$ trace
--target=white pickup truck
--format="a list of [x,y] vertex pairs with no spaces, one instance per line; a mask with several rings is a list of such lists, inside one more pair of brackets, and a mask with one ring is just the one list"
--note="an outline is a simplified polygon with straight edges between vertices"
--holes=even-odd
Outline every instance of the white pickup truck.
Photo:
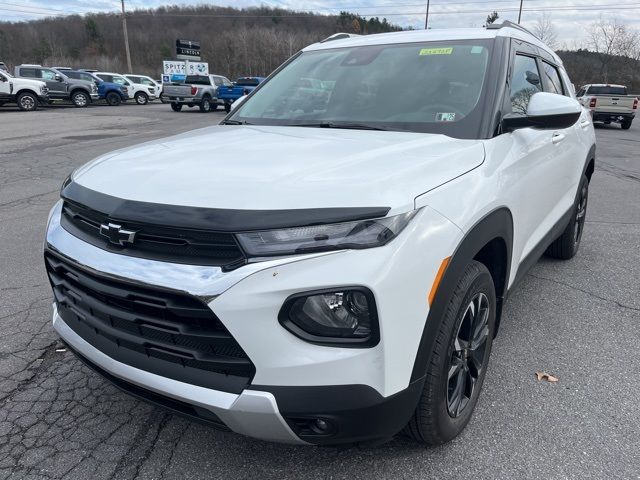
[[627,87],[622,85],[606,84],[590,84],[582,87],[576,95],[580,103],[592,112],[593,120],[603,122],[606,124],[615,123],[620,123],[622,129],[629,129],[635,116],[638,106],[638,98],[632,95],[628,95]]
[[46,83],[41,81],[22,78],[14,77],[5,70],[0,70],[0,106],[6,103],[17,103],[19,109],[25,111],[31,111],[36,110],[39,104],[47,104],[49,100],[49,95]]

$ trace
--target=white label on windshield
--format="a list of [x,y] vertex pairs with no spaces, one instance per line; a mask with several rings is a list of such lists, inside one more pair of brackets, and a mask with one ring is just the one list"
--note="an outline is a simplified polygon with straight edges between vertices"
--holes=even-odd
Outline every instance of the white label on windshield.
[[451,122],[455,121],[455,113],[437,113],[436,116],[436,121],[443,122]]

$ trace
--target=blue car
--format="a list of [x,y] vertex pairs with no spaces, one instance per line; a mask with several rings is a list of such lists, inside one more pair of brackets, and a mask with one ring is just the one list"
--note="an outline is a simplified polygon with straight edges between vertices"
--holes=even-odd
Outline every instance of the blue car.
[[66,70],[64,73],[71,78],[94,82],[97,86],[99,98],[101,100],[105,100],[108,105],[113,106],[117,106],[124,102],[129,98],[127,88],[126,86],[115,83],[105,81],[96,76],[92,73],[83,71]]
[[264,77],[241,77],[230,85],[222,85],[218,87],[217,94],[217,99],[224,101],[224,108],[227,113],[230,111],[232,103],[241,97],[250,93],[266,78]]

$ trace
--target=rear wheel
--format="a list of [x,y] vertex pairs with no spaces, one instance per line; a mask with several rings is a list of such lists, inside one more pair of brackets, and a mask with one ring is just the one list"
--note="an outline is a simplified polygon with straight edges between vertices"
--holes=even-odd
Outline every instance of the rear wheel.
[[148,97],[146,93],[142,92],[137,92],[134,97],[137,104],[140,105],[144,105],[148,103]]
[[631,129],[630,128],[632,124],[632,120],[626,120],[621,123],[621,128],[625,130]]
[[580,183],[578,197],[575,203],[570,221],[561,236],[556,239],[547,249],[546,254],[553,258],[566,260],[572,258],[577,252],[579,248],[584,227],[586,217],[588,198],[588,192],[589,182],[586,176],[583,175]]
[[173,111],[178,112],[180,112],[182,109],[182,104],[175,103],[171,103],[171,107]]
[[37,97],[32,93],[28,92],[24,92],[19,94],[17,98],[17,103],[20,110],[25,111],[33,111],[37,109],[38,104]]
[[231,104],[227,103],[225,103],[224,108],[226,113],[229,113],[231,110]]
[[478,399],[487,369],[494,334],[496,314],[496,300],[494,284],[490,273],[482,263],[472,261],[465,269],[452,295],[440,324],[427,370],[424,388],[416,409],[404,431],[418,442],[430,445],[437,445],[450,441],[462,432],[470,419]]
[[206,96],[202,100],[199,106],[200,112],[206,113],[210,111],[211,109],[211,101],[210,97]]
[[82,91],[77,91],[72,93],[71,99],[74,105],[75,106],[81,108],[86,107],[88,106],[90,102],[90,98],[88,94],[86,92]]
[[109,106],[118,106],[120,105],[122,100],[119,94],[115,92],[109,92],[106,97],[106,101]]

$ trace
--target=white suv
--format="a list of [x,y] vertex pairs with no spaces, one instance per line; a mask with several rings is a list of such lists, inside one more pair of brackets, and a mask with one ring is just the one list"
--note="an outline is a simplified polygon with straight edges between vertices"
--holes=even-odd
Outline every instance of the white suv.
[[135,91],[134,96],[136,103],[143,105],[156,98],[160,98],[162,93],[162,84],[157,82],[148,76],[140,75],[123,75],[133,84]]
[[590,116],[575,99],[560,58],[530,33],[510,23],[488,29],[412,31],[366,36],[337,35],[303,49],[247,97],[220,125],[104,155],[76,171],[64,182],[60,200],[49,215],[44,258],[55,296],[53,325],[62,338],[89,365],[130,393],[220,427],[261,439],[302,444],[341,444],[384,440],[404,429],[418,441],[436,445],[454,438],[468,423],[480,392],[506,297],[542,253],[566,260],[577,254],[584,226],[589,182],[594,171],[595,137]]

